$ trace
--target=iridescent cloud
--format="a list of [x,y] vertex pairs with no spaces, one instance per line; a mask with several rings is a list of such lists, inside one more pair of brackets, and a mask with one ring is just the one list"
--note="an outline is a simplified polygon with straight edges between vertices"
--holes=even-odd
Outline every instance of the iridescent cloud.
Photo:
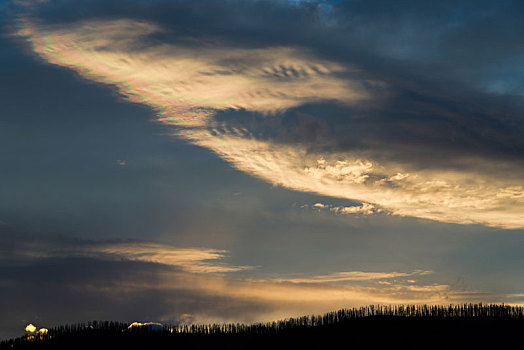
[[366,98],[366,93],[360,83],[337,78],[336,73],[347,72],[348,68],[327,60],[317,58],[306,50],[292,47],[273,47],[262,49],[245,49],[211,44],[186,47],[167,44],[152,44],[147,36],[160,32],[162,28],[150,23],[123,19],[108,21],[87,21],[65,28],[58,26],[40,26],[28,20],[22,20],[19,35],[29,38],[35,52],[51,63],[72,68],[88,79],[115,85],[124,96],[134,102],[145,103],[155,108],[173,124],[193,126],[205,125],[206,118],[218,110],[233,109],[244,109],[270,114],[309,102],[327,100],[334,100],[349,103]]
[[[304,48],[288,46],[253,48],[236,47],[218,42],[202,43],[186,37],[187,45],[166,42],[160,43],[152,39],[151,35],[165,32],[159,25],[130,19],[85,21],[64,26],[38,24],[34,20],[25,19],[20,22],[19,35],[27,38],[35,52],[50,63],[71,68],[86,78],[118,87],[118,91],[129,100],[146,104],[156,109],[162,122],[176,126],[179,135],[196,144],[210,149],[239,169],[251,175],[294,190],[312,192],[328,196],[363,201],[363,208],[375,208],[357,212],[369,214],[383,210],[395,215],[410,216],[459,224],[481,224],[506,228],[524,228],[524,189],[521,176],[522,165],[514,161],[482,158],[482,154],[449,160],[461,165],[447,168],[437,167],[422,167],[415,163],[388,159],[373,148],[348,151],[330,151],[309,148],[300,143],[277,143],[268,138],[257,138],[251,130],[229,129],[217,126],[213,117],[223,111],[245,111],[259,114],[268,118],[276,118],[286,110],[311,103],[327,102],[349,106],[373,103],[380,104],[382,95],[388,92],[388,83],[362,77],[367,75],[354,66],[321,58]],[[339,209],[344,213],[352,213],[352,209]]]

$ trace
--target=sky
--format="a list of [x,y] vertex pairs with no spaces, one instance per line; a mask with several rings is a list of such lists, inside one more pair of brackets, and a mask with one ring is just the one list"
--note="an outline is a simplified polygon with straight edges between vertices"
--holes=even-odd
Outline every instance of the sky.
[[27,324],[48,328],[61,324],[94,320],[183,323],[268,321],[372,304],[442,304],[474,302],[524,305],[524,86],[523,3],[519,1],[407,1],[103,0],[8,0],[0,3],[0,340],[23,334]]

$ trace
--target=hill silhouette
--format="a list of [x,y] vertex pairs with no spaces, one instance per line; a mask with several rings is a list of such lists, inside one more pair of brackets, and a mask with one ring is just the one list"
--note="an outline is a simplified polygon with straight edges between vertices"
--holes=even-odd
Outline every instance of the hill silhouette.
[[213,324],[185,325],[135,324],[130,327],[129,323],[102,321],[95,321],[84,324],[65,325],[49,329],[45,334],[32,334],[0,343],[0,349],[277,349],[330,349],[362,347],[371,348],[385,347],[427,349],[439,348],[452,349],[465,349],[493,347],[498,349],[523,348],[522,333],[524,329],[524,308],[499,305],[468,304],[444,306],[414,305],[402,306],[369,306],[357,309],[344,309],[318,316],[306,316],[267,323],[247,324]]

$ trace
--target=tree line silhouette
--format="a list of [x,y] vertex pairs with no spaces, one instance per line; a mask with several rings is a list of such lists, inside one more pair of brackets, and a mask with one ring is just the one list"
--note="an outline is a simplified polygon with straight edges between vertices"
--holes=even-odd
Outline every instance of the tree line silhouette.
[[46,334],[30,334],[22,337],[1,342],[0,349],[91,349],[97,346],[124,348],[172,349],[177,347],[197,349],[204,348],[250,349],[275,348],[323,348],[332,343],[343,341],[356,345],[364,345],[371,341],[376,345],[386,345],[387,339],[395,339],[402,336],[409,340],[404,346],[409,348],[410,340],[413,344],[421,344],[433,338],[432,344],[441,344],[453,349],[453,345],[471,346],[476,343],[485,345],[494,341],[497,345],[514,343],[518,333],[524,330],[524,307],[493,304],[464,304],[447,306],[437,305],[374,305],[358,308],[343,309],[320,315],[311,315],[264,323],[244,324],[237,323],[221,324],[164,324],[162,328],[145,326],[129,327],[129,323],[110,321],[95,321],[66,325],[50,328]]

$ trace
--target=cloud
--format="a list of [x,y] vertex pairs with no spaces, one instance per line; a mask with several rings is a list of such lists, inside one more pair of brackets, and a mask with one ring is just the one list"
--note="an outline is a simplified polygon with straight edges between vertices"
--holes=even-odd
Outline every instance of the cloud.
[[320,203],[316,203],[311,207],[314,209],[319,209],[317,210],[326,209],[336,214],[353,214],[370,215],[384,211],[371,204],[367,203],[362,203],[361,205],[353,206],[337,206]]
[[62,257],[91,258],[113,260],[139,261],[173,266],[185,271],[196,273],[224,273],[249,270],[255,268],[251,266],[234,266],[219,261],[227,257],[229,251],[205,248],[184,248],[155,242],[139,241],[86,241],[76,240],[57,243],[51,243],[47,241],[36,240],[31,242],[19,243],[16,255],[28,259],[36,259]]
[[[326,275],[312,276],[314,277],[299,278],[285,279],[285,281],[296,283],[332,283],[348,281],[361,281],[380,280],[389,279],[419,275],[427,275],[433,273],[430,271],[414,271],[409,273],[403,272],[373,272],[351,271],[346,272],[338,272]],[[391,282],[386,283],[391,285]],[[384,282],[383,280],[378,282]]]
[[[392,6],[387,2],[356,1],[302,6],[283,1],[268,2],[158,1],[145,5],[123,0],[113,7],[110,0],[48,2],[18,18],[18,37],[25,39],[40,59],[61,67],[67,67],[84,78],[114,86],[123,98],[155,108],[159,120],[188,142],[205,147],[244,172],[273,184],[298,191],[361,201],[362,205],[341,207],[317,202],[313,207],[343,214],[368,215],[379,212],[464,224],[476,223],[507,228],[524,227],[524,190],[522,180],[524,153],[521,93],[518,89],[522,46],[514,44],[522,37],[522,21],[514,21],[519,6],[486,5],[445,1],[435,4],[407,1],[404,6]],[[10,245],[2,245],[0,271],[0,300],[5,322],[36,314],[50,324],[98,319],[145,320],[242,321],[267,320],[372,303],[524,302],[521,293],[487,293],[473,289],[462,291],[437,276],[416,275],[410,268],[379,269],[364,272],[362,267],[291,278],[243,278],[227,273],[250,269],[225,263],[228,252],[209,248],[184,248],[152,242],[121,241],[47,242],[27,240],[9,253]],[[426,232],[409,235],[418,249],[407,260],[426,258],[423,253],[442,249],[452,262],[458,260],[464,270],[471,261],[481,265],[497,261],[475,276],[479,281],[498,281],[505,268],[510,280],[519,264],[512,259],[498,261],[493,254],[515,250],[517,239],[490,238],[489,250],[476,245],[484,239],[478,235],[466,241],[472,249],[453,251],[466,245],[462,237],[431,231],[431,237],[418,241]],[[369,235],[384,252],[396,243],[388,227],[380,227],[385,236]],[[359,249],[363,242],[355,234],[352,244]],[[384,262],[394,256],[385,252]],[[408,253],[412,246],[398,248]],[[376,6],[389,9],[377,13]]]
[[[524,187],[516,185],[520,180],[514,177],[517,172],[508,169],[504,162],[491,161],[491,168],[506,170],[508,175],[499,174],[479,173],[472,170],[443,170],[428,169],[411,172],[401,168],[399,164],[382,164],[361,159],[346,153],[332,153],[328,156],[312,152],[297,146],[275,144],[263,141],[228,135],[221,135],[211,139],[199,133],[194,133],[195,138],[199,136],[197,143],[212,149],[239,169],[274,184],[300,191],[306,191],[334,197],[360,200],[382,208],[393,214],[404,216],[410,216],[460,224],[481,224],[509,228],[516,228],[524,226],[524,200],[520,197],[524,192]],[[483,160],[471,159],[463,164],[477,164]]]
[[33,324],[29,324],[25,327],[25,331],[31,333],[35,332],[37,329]]
[[[306,18],[308,6],[272,5],[260,10],[261,19],[248,24],[232,19],[217,33],[211,10],[183,1],[171,6],[161,4],[145,10],[143,18],[113,15],[105,19],[78,19],[58,24],[27,16],[20,20],[18,35],[27,39],[35,52],[47,62],[72,69],[88,79],[116,86],[120,94],[131,101],[145,104],[158,111],[160,121],[175,128],[177,134],[192,143],[208,148],[240,170],[273,184],[296,190],[361,201],[395,215],[416,217],[459,224],[479,224],[507,228],[524,228],[524,189],[522,179],[524,148],[520,98],[487,92],[479,88],[478,81],[441,82],[437,73],[454,72],[447,64],[436,65],[434,70],[427,70],[428,58],[410,47],[396,54],[363,19],[370,16],[367,6],[357,5],[355,21],[343,20],[343,16],[353,5],[334,5],[332,11],[313,6],[308,8],[321,16],[310,23],[288,19]],[[267,26],[275,8],[283,10],[266,36],[244,36],[242,27],[256,32]],[[231,17],[231,5],[239,12],[258,5],[249,2],[240,10],[232,3],[211,5],[216,12]],[[369,38],[378,39],[365,50],[363,43]],[[346,42],[342,34],[350,30],[351,43]],[[159,16],[163,5],[168,14]],[[406,23],[419,23],[409,17]],[[207,23],[196,28],[192,23]],[[183,16],[194,19],[190,24]],[[357,23],[364,24],[359,32]]]
[[348,103],[360,100],[367,96],[359,81],[349,81],[338,78],[336,73],[347,72],[348,68],[327,60],[316,57],[306,50],[293,47],[273,47],[261,49],[246,49],[210,43],[188,47],[165,44],[150,44],[148,37],[162,31],[159,26],[147,22],[123,19],[106,21],[86,21],[64,29],[57,26],[41,26],[28,20],[22,21],[19,35],[29,37],[35,51],[51,63],[72,68],[88,79],[116,85],[124,96],[132,101],[148,104],[170,118],[170,122],[185,125],[203,125],[208,116],[218,110],[242,109],[264,113],[273,113],[306,103],[327,100],[335,100]]
[[[294,316],[321,313],[342,308],[372,304],[421,303],[438,304],[476,301],[489,302],[523,303],[522,295],[506,293],[486,293],[472,289],[459,289],[439,280],[427,270],[404,271],[346,271],[299,277],[276,276],[272,278],[244,277],[221,273],[201,273],[200,269],[185,268],[195,262],[185,263],[151,263],[149,257],[138,259],[130,251],[137,248],[136,254],[148,255],[152,248],[140,249],[139,245],[108,244],[104,242],[72,240],[58,240],[36,241],[19,237],[12,255],[4,254],[0,266],[0,285],[9,287],[0,289],[0,306],[4,316],[0,323],[0,337],[14,336],[27,324],[12,320],[22,320],[29,315],[51,327],[61,324],[96,319],[109,319],[132,323],[138,320],[145,324],[152,322],[262,322]],[[201,251],[195,251],[197,264],[203,259]],[[212,257],[214,253],[204,251],[205,257]],[[110,247],[110,249],[93,249],[93,247]]]
[[43,336],[48,334],[49,330],[46,328],[41,328],[37,330],[36,326],[32,325],[34,324],[29,324],[25,327],[25,331],[31,334],[27,336],[28,341],[29,340],[34,340],[39,338]]
[[359,214],[370,215],[381,211],[381,209],[378,209],[373,205],[366,203],[364,203],[360,206],[333,207],[329,209],[338,214]]
[[206,273],[222,273],[240,271],[254,268],[250,266],[234,266],[216,262],[226,257],[227,251],[222,250],[199,248],[182,248],[151,242],[116,242],[110,243],[95,244],[87,247],[76,253],[82,255],[107,256],[113,259],[118,258],[130,260],[150,262],[180,267],[184,270],[191,272]]
[[36,332],[41,335],[46,335],[48,333],[48,329],[46,328],[41,328]]
[[154,331],[162,331],[164,327],[163,326],[162,324],[153,322],[139,323],[141,322],[132,322],[128,327],[128,329],[136,328],[145,327],[149,328]]
[[324,208],[328,207],[328,206],[322,203],[315,203],[312,207],[316,209],[324,209]]

